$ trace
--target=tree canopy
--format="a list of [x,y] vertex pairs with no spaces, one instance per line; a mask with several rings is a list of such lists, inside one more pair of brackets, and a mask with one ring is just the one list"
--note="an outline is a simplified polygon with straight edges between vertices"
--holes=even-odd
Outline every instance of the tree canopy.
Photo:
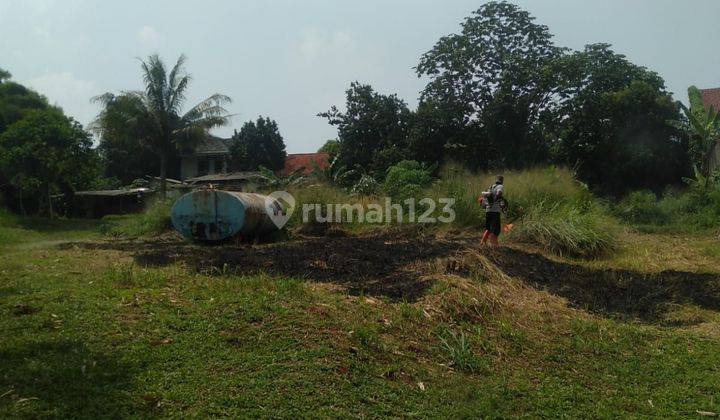
[[100,174],[99,160],[92,146],[92,140],[90,134],[83,130],[80,124],[70,118],[64,116],[59,109],[50,108],[31,111],[21,120],[13,124],[0,135],[0,172],[4,173],[15,190],[20,208],[24,212],[24,203],[29,199],[36,209],[40,203],[44,203],[52,215],[52,201],[49,196],[58,193],[70,193],[78,189],[86,188],[94,183]]
[[0,134],[13,123],[20,120],[28,113],[33,110],[41,109],[45,109],[49,107],[46,99],[42,96],[34,91],[29,89],[22,85],[9,80],[11,76],[9,72],[0,68]]
[[[433,48],[422,56],[416,69],[418,76],[430,77],[430,81],[422,93],[421,100],[444,104],[444,108],[460,112],[465,125],[476,125],[481,130],[465,148],[485,149],[487,157],[488,145],[500,152],[491,157],[496,161],[492,166],[520,167],[544,158],[546,145],[535,129],[541,114],[553,106],[553,96],[560,88],[562,77],[555,70],[556,61],[564,51],[554,45],[548,27],[536,23],[529,13],[508,2],[491,2],[482,6],[463,22],[461,33],[442,37]],[[484,144],[482,137],[492,138],[492,145]]]
[[346,168],[372,172],[378,179],[384,177],[389,167],[403,160],[415,160],[433,165],[452,159],[474,170],[520,168],[553,163],[566,165],[576,169],[578,177],[597,191],[608,194],[621,194],[632,188],[662,189],[666,184],[677,183],[688,170],[687,135],[677,128],[683,118],[659,75],[633,63],[606,44],[591,44],[581,51],[574,51],[554,45],[551,32],[518,6],[503,1],[485,3],[463,22],[459,33],[442,37],[431,50],[423,54],[416,69],[416,75],[430,79],[420,96],[417,109],[412,112],[398,96],[377,94],[369,85],[351,84],[346,96],[346,111],[341,113],[336,106],[321,115],[339,130],[339,159]]
[[330,124],[337,127],[339,136],[338,160],[349,169],[355,169],[380,175],[390,166],[405,159],[412,118],[412,114],[406,103],[395,95],[385,95],[377,93],[371,86],[353,82],[346,92],[346,112],[341,112],[335,105],[328,111],[318,115],[327,119]]
[[284,167],[286,155],[284,140],[279,131],[277,123],[269,118],[260,116],[256,121],[249,121],[243,124],[240,131],[235,131],[231,139],[231,166],[236,170],[257,170],[260,166],[272,170],[277,170]]
[[165,195],[168,162],[181,146],[195,144],[203,136],[209,135],[209,129],[229,123],[229,115],[224,105],[230,102],[230,98],[221,94],[213,94],[183,113],[187,91],[191,78],[184,70],[185,56],[181,55],[174,66],[168,71],[164,63],[156,53],[141,63],[143,81],[145,86],[143,91],[124,91],[119,94],[107,93],[94,98],[104,108],[96,118],[92,127],[103,138],[107,137],[114,138],[129,136],[136,138],[153,151],[160,159],[161,195]]

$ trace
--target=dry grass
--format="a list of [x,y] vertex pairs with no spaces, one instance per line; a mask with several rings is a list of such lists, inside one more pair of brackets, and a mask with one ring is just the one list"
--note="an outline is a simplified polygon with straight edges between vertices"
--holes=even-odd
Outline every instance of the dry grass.
[[589,266],[600,268],[605,267],[626,269],[654,273],[666,270],[706,273],[720,273],[720,268],[717,255],[713,252],[720,244],[720,239],[713,234],[691,235],[642,234],[626,229],[620,237],[621,245],[619,252],[615,255],[606,259],[587,262]]
[[451,323],[469,322],[486,324],[491,320],[495,323],[499,320],[507,321],[526,331],[537,329],[538,324],[559,325],[571,319],[588,316],[586,314],[569,307],[565,299],[537,289],[509,276],[483,253],[476,250],[467,250],[455,256],[438,259],[427,265],[427,277],[437,281],[432,293],[428,293],[420,303],[424,311],[432,317]]

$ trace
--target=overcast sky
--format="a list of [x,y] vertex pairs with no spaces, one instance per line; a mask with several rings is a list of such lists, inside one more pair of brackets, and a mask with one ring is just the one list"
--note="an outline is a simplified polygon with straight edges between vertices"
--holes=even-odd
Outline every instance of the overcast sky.
[[[231,126],[216,131],[217,135],[228,136],[245,121],[266,114],[277,121],[290,153],[315,151],[326,139],[336,137],[336,130],[315,114],[344,103],[344,92],[352,80],[371,84],[382,93],[396,93],[414,107],[425,81],[417,78],[412,69],[422,53],[430,49],[440,36],[459,31],[459,23],[484,1],[452,0],[282,0],[202,1],[0,0],[0,67],[9,70],[17,81],[35,88],[85,125],[98,111],[88,100],[101,92],[141,88],[137,58],[156,52],[172,64],[182,52],[188,56],[187,68],[194,80],[190,87],[189,104],[218,91],[232,97],[231,112],[236,115]],[[525,0],[516,2],[549,27],[558,45],[578,49],[589,43],[608,42],[633,61],[660,73],[677,99],[685,100],[687,86],[720,87],[720,0]]]

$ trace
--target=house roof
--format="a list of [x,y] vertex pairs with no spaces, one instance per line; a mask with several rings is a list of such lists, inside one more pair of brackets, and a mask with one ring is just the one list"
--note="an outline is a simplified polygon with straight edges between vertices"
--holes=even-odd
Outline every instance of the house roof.
[[720,112],[720,88],[713,88],[711,89],[701,89],[700,91],[703,103],[705,106],[714,108],[716,112]]
[[182,154],[184,156],[193,156],[224,155],[229,155],[230,153],[227,143],[227,140],[212,136],[207,136],[193,146],[186,149]]
[[132,189],[105,190],[91,191],[76,191],[73,195],[80,196],[121,196],[134,195],[148,193],[152,192],[152,190],[148,188],[136,188]]
[[288,154],[286,158],[284,167],[278,172],[281,176],[286,176],[297,171],[302,175],[309,175],[317,168],[324,169],[328,167],[330,163],[329,154],[325,153],[303,153],[299,154]]
[[252,171],[248,171],[246,172],[220,173],[202,176],[189,179],[187,181],[191,183],[216,182],[221,182],[243,180],[256,180],[264,177],[258,172]]

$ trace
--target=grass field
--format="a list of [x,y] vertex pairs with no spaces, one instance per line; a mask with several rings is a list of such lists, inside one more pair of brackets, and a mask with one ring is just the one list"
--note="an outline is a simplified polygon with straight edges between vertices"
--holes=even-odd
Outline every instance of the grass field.
[[[293,239],[286,244],[205,246],[188,245],[169,234],[149,238],[111,239],[114,221],[47,221],[4,216],[0,230],[0,417],[89,417],[213,416],[328,417],[332,416],[501,417],[522,415],[555,417],[690,416],[720,412],[720,246],[712,234],[689,236],[624,233],[620,251],[613,257],[590,261],[563,259],[519,243],[495,252],[478,249],[476,231],[444,232],[418,237],[395,230],[356,238]],[[354,244],[366,253],[353,255]]]

